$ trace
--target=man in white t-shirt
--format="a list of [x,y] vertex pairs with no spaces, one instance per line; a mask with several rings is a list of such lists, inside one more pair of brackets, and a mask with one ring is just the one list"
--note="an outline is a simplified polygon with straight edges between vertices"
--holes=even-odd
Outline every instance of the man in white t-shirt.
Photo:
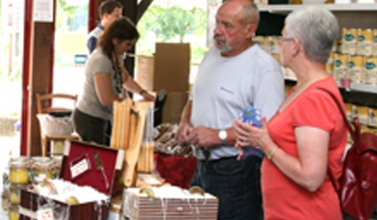
[[191,186],[200,186],[206,191],[218,197],[219,201],[218,219],[236,219],[255,220],[260,218],[262,210],[260,184],[260,166],[263,154],[256,149],[247,157],[237,161],[239,149],[234,147],[236,139],[232,124],[240,115],[245,108],[252,107],[261,109],[263,115],[269,118],[276,112],[284,97],[284,78],[279,64],[268,54],[257,45],[253,45],[252,38],[257,30],[259,19],[259,13],[257,7],[249,0],[227,0],[219,9],[216,16],[216,27],[214,31],[214,38],[215,48],[211,48],[204,58],[199,67],[198,73],[188,102],[183,112],[179,128],[175,138],[180,145],[194,145],[198,163]]

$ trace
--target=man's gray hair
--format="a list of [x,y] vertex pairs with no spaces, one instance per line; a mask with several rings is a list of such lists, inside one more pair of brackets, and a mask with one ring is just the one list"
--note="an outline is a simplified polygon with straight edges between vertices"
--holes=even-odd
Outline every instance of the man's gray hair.
[[288,15],[285,22],[285,28],[287,37],[296,37],[300,40],[302,48],[308,58],[312,61],[323,63],[326,63],[330,54],[335,41],[338,37],[340,33],[338,22],[336,18],[332,13],[325,9],[318,7],[311,6],[309,7],[295,11]]
[[259,12],[257,5],[252,2],[251,3],[251,4],[244,5],[243,9],[244,19],[244,23],[247,24],[251,22],[252,23],[256,23],[258,25],[260,17]]

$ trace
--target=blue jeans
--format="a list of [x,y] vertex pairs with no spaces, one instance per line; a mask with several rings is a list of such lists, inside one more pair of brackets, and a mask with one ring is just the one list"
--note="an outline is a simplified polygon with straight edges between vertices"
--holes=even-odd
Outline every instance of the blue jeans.
[[260,185],[260,172],[261,158],[256,156],[250,156],[238,162],[235,157],[222,159],[211,161],[198,161],[197,167],[192,181],[190,186],[200,186],[207,192],[217,197],[219,201],[218,220],[259,220],[262,214],[262,203]]

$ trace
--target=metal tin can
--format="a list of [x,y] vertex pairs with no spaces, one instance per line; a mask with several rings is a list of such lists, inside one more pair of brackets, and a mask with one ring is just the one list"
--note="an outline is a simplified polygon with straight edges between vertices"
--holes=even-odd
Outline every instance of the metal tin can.
[[368,123],[368,116],[369,110],[368,106],[360,105],[356,105],[357,116],[359,119],[360,124],[363,125],[367,125]]
[[369,108],[368,121],[368,126],[377,127],[377,108],[373,108],[371,107]]
[[268,39],[270,49],[270,53],[273,54],[280,54],[280,46],[278,42],[278,37],[276,36],[269,36]]
[[356,54],[357,38],[357,30],[355,29],[349,29],[343,28],[342,35],[342,50],[341,50],[343,54],[354,55]]
[[335,59],[335,53],[333,52],[331,52],[328,60],[326,64],[326,70],[331,74],[333,74]]
[[370,58],[366,58],[364,69],[364,76],[363,83],[376,85],[377,83],[377,57],[372,57]]
[[352,118],[352,105],[354,104],[345,102],[344,105],[345,103],[345,108],[347,117],[350,122]]
[[373,30],[371,29],[367,29],[361,30],[363,29],[358,29],[358,34],[357,49],[357,53],[355,54],[362,56],[372,56],[373,52],[374,36]]
[[349,78],[348,77],[348,65],[349,55],[339,54],[335,54],[335,59],[333,75],[336,80],[345,79]]
[[350,56],[349,58],[348,65],[349,71],[348,69],[348,74],[351,81],[352,82],[359,83],[363,82],[364,74],[365,57],[359,56]]
[[377,57],[377,29],[373,29],[373,46],[372,53],[374,57]]

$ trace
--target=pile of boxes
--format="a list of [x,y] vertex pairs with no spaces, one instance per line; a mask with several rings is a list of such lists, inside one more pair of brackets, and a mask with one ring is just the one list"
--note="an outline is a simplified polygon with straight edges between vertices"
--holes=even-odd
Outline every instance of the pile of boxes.
[[153,91],[157,93],[161,90],[165,90],[167,95],[166,101],[163,107],[162,122],[167,123],[178,123],[180,119],[181,113],[188,99],[190,66],[190,44],[186,43],[156,43],[155,53],[154,56],[137,56],[136,73],[136,81],[144,88],[149,91]]

